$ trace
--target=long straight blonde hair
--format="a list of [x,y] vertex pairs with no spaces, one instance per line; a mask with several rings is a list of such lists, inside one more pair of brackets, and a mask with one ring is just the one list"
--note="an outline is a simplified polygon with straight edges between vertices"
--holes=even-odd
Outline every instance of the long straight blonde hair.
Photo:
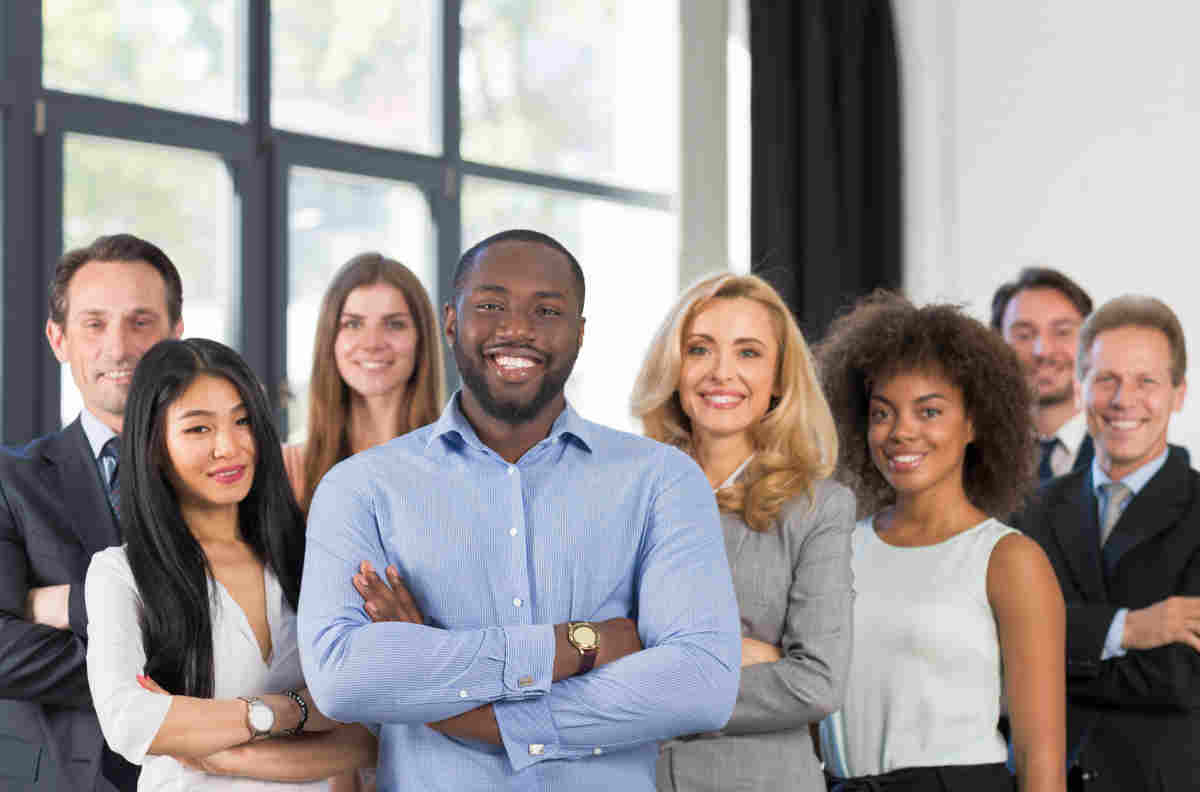
[[418,340],[413,374],[408,383],[405,396],[408,406],[395,429],[396,436],[433,422],[437,417],[444,401],[443,360],[438,326],[430,298],[415,274],[401,263],[374,251],[357,255],[344,264],[335,275],[322,300],[314,344],[313,366],[310,382],[308,422],[304,459],[304,488],[301,507],[307,512],[319,481],[335,464],[349,456],[348,418],[350,403],[349,389],[338,372],[334,352],[340,317],[347,296],[356,288],[382,283],[393,286],[404,295],[418,332]]
[[830,409],[820,387],[813,357],[789,309],[771,285],[755,275],[717,274],[704,278],[684,292],[656,334],[637,378],[631,400],[633,416],[642,419],[645,435],[693,454],[692,422],[683,411],[678,392],[685,334],[696,316],[715,299],[747,298],[764,306],[770,315],[779,345],[776,379],[779,395],[751,433],[756,457],[736,484],[716,493],[719,508],[739,515],[753,531],[768,531],[786,500],[803,493],[811,497],[815,482],[831,475],[838,456],[837,434]]

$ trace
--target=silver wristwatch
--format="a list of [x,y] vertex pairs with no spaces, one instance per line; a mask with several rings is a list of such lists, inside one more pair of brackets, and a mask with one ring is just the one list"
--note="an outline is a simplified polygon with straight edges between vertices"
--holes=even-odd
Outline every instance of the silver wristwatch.
[[274,727],[276,718],[273,710],[259,697],[255,696],[247,697],[237,697],[247,703],[247,712],[246,721],[253,739],[259,739],[269,736]]

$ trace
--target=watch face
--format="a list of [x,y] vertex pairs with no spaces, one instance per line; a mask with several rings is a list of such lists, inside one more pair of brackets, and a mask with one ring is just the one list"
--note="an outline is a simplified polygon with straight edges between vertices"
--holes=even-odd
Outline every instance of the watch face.
[[269,732],[274,725],[275,718],[274,713],[268,705],[261,701],[255,701],[250,705],[249,714],[250,725],[258,732]]
[[573,630],[571,636],[578,647],[585,650],[595,648],[597,644],[597,634],[595,630],[591,625],[585,624],[579,624]]

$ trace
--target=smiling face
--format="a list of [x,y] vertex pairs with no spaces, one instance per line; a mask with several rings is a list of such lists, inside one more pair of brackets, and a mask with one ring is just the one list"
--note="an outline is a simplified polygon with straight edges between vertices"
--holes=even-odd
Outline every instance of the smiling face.
[[63,326],[48,320],[45,333],[59,363],[69,363],[73,379],[88,411],[119,433],[134,367],[148,348],[167,337],[178,337],[182,329],[182,321],[173,328],[169,325],[166,282],[158,270],[145,261],[89,261],[78,269],[71,278],[67,290],[67,313]]
[[223,377],[201,374],[166,409],[164,432],[169,468],[167,473],[182,509],[207,510],[235,506],[249,494],[255,475],[256,448],[252,426],[241,394],[231,382]]
[[410,307],[401,291],[388,283],[380,282],[353,289],[346,297],[339,316],[337,334],[334,345],[334,357],[341,379],[358,395],[368,398],[405,390],[412,376],[416,363],[419,335]]
[[961,390],[941,376],[911,371],[893,375],[872,388],[868,405],[868,446],[875,466],[899,496],[913,496],[933,490],[963,489],[963,471],[966,447],[975,438]]
[[1102,469],[1114,480],[1123,478],[1158,457],[1167,448],[1167,432],[1171,413],[1181,410],[1187,383],[1173,385],[1170,377],[1171,351],[1167,336],[1160,330],[1138,326],[1126,326],[1100,332],[1093,340],[1087,360],[1089,364],[1083,383],[1083,397],[1089,431],[1095,441],[1097,458]]
[[1079,331],[1084,318],[1072,302],[1059,290],[1052,288],[1030,288],[1018,292],[1009,302],[1004,315],[1002,329],[1004,339],[1017,353],[1039,406],[1048,406],[1072,401],[1074,397],[1074,370]]
[[445,308],[445,331],[463,381],[462,402],[468,417],[481,413],[507,424],[520,424],[560,412],[565,404],[563,389],[573,367],[582,341],[584,324],[570,264],[560,252],[533,242],[506,241],[493,244],[482,252],[461,285],[457,300]]
[[749,453],[752,448],[751,431],[769,409],[772,395],[776,395],[778,362],[780,342],[770,313],[764,305],[753,299],[739,297],[714,299],[697,314],[683,333],[683,355],[678,392],[683,411],[691,419],[693,439],[700,445],[717,438],[741,437]]

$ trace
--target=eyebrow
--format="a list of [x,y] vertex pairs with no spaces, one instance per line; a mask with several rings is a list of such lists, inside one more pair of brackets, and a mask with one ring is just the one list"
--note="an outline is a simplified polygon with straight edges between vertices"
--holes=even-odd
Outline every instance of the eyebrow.
[[[935,399],[940,399],[949,401],[948,397],[938,392],[933,392],[919,397],[914,400],[915,404]],[[895,406],[891,401],[884,396],[872,393],[869,398],[871,400],[878,400],[890,406]]]
[[[216,415],[217,411],[198,408],[189,411],[177,417],[176,420],[183,420],[194,417],[207,417]],[[230,414],[246,408],[245,403],[239,403],[228,410]]]
[[[760,339],[753,337],[744,337],[734,339],[733,344],[746,344],[751,343],[766,346],[766,343]],[[693,333],[688,336],[688,341],[694,338],[698,338],[715,343],[715,338],[708,334],[702,333]]]
[[[493,293],[507,295],[511,293],[509,289],[503,286],[492,284],[481,284],[472,288],[472,293],[481,292]],[[559,299],[566,300],[567,296],[565,292],[554,290],[540,290],[533,293],[534,299]]]
[[[382,315],[386,319],[412,315],[409,311],[397,311]],[[351,311],[342,310],[342,317],[365,318],[368,316]]]

